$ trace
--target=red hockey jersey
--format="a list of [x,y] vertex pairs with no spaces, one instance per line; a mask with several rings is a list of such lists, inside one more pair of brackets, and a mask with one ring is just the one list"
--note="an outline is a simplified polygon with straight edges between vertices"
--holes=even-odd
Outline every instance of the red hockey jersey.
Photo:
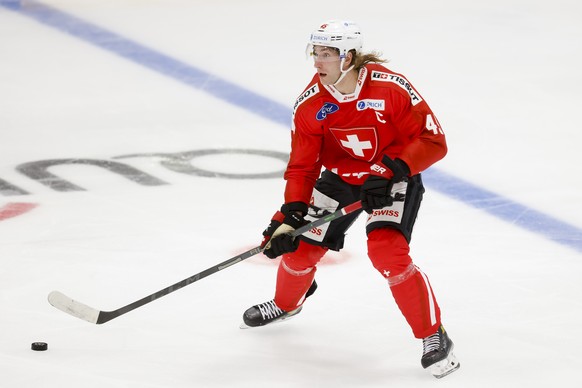
[[355,93],[343,95],[332,86],[321,85],[317,73],[296,101],[293,111],[291,154],[284,176],[286,180],[285,202],[309,202],[315,182],[320,174],[322,166],[336,174],[350,184],[362,185],[369,173],[371,165],[380,161],[383,155],[403,160],[409,167],[412,175],[417,174],[445,156],[447,149],[445,137],[437,119],[426,102],[406,78],[378,64],[369,64],[360,70]]

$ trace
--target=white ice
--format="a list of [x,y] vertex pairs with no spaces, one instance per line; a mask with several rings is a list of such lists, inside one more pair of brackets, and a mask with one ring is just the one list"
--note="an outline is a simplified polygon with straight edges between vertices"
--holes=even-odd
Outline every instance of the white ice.
[[[434,168],[571,226],[580,248],[582,169],[578,150],[582,137],[580,114],[582,82],[582,4],[573,0],[413,1],[327,1],[47,0],[43,2],[0,0],[0,178],[29,194],[0,195],[0,212],[21,203],[38,205],[24,214],[0,220],[0,386],[9,388],[116,387],[380,387],[582,387],[577,357],[582,346],[581,249],[549,239],[542,223],[529,229],[497,216],[497,208],[477,208],[468,200],[456,199],[428,186],[412,242],[412,258],[428,274],[442,310],[444,323],[456,345],[461,370],[437,382],[420,365],[421,348],[394,303],[384,280],[377,274],[367,259],[362,219],[351,228],[344,250],[323,260],[316,275],[320,287],[299,316],[285,323],[255,330],[238,329],[244,309],[273,297],[276,263],[258,255],[100,326],[63,314],[48,304],[46,296],[55,289],[98,309],[112,310],[166,287],[257,245],[263,228],[282,201],[283,179],[232,179],[186,175],[161,166],[156,158],[116,156],[215,149],[289,150],[289,127],[265,117],[262,105],[248,110],[211,94],[213,88],[197,88],[126,58],[30,16],[47,5],[205,72],[209,86],[217,77],[289,109],[314,72],[303,51],[310,31],[327,18],[349,18],[358,21],[364,30],[367,49],[378,49],[390,60],[389,67],[409,77],[436,113],[448,136],[450,154]],[[24,163],[58,159],[90,159],[122,162],[168,183],[150,188],[93,166],[59,165],[49,170],[86,191],[59,192],[16,171]],[[206,170],[232,174],[280,172],[285,163],[272,158],[224,153],[194,158],[191,164]],[[29,350],[32,341],[48,342],[46,353]]]

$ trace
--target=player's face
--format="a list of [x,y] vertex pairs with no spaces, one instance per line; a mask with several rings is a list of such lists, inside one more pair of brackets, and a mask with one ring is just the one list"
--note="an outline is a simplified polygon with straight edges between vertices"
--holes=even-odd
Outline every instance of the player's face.
[[316,69],[320,78],[321,83],[325,85],[333,85],[338,79],[341,73],[340,68],[340,59],[339,54],[335,49],[322,46],[315,46],[313,52],[314,66]]

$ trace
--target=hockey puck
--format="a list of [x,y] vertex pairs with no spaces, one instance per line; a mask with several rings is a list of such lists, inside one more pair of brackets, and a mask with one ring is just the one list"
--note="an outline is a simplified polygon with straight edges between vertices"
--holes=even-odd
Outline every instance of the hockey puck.
[[31,345],[31,349],[35,351],[46,351],[48,348],[48,344],[44,342],[33,342]]

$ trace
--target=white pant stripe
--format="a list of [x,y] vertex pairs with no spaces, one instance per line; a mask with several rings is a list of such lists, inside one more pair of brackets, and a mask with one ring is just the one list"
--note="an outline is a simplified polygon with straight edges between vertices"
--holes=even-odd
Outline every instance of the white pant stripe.
[[433,325],[437,323],[436,318],[435,299],[427,277],[422,271],[418,270],[420,273],[425,283],[427,290],[429,298],[430,317],[431,321],[431,325]]

